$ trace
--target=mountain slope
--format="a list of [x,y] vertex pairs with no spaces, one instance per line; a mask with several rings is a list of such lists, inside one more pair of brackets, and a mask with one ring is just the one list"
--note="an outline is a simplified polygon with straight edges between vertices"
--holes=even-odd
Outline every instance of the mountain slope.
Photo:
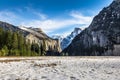
[[[61,52],[60,44],[59,40],[55,39],[53,39],[49,37],[39,28],[30,28],[22,27],[18,27],[21,29],[30,33],[26,35],[26,40],[29,41],[30,41],[30,43],[34,42],[39,44],[43,44],[45,41],[46,47],[46,51],[53,52]],[[48,55],[49,55],[49,54],[48,53]]]
[[[9,30],[14,32],[18,32],[22,34],[23,34],[26,39],[26,41],[30,41],[31,45],[32,43],[36,43],[40,45],[45,44],[46,48],[47,53],[48,52],[59,53],[61,50],[59,41],[51,38],[46,35],[40,28],[31,28],[21,27],[15,26],[11,24],[4,22],[0,21],[0,28],[3,28],[5,30]],[[49,56],[49,53],[48,54]]]
[[8,30],[16,32],[14,31],[20,31],[20,29],[18,27],[8,23],[0,21],[0,27],[4,29],[4,30]]
[[105,56],[109,56],[113,55],[116,56],[120,55],[120,25],[120,0],[114,0],[110,6],[106,7],[96,16],[95,17],[89,27],[83,31],[77,36],[75,38],[72,42],[63,52],[64,53],[68,53],[70,55],[80,55],[84,56],[87,55],[87,56],[91,55],[95,56],[96,55],[102,56],[100,55]]
[[21,26],[19,28],[25,31],[35,35],[42,39],[49,39],[49,37],[39,28],[30,28],[32,27],[29,28]]

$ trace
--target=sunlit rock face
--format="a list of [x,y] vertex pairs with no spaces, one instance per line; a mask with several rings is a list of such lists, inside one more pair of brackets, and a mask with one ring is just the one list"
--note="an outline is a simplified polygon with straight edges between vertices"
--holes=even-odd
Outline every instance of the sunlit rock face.
[[29,41],[32,45],[32,43],[36,43],[40,45],[40,46],[44,44],[45,44],[46,48],[46,51],[58,53],[62,52],[61,51],[60,42],[58,40],[54,39],[53,39],[48,36],[39,28],[35,28],[29,27],[29,28],[22,26],[17,27],[19,26],[15,26],[11,24],[4,22],[0,21],[0,28],[3,28],[5,30],[9,30],[13,32],[20,32],[18,33],[23,34],[26,39],[26,41]]
[[36,43],[40,45],[41,47],[41,45],[45,45],[46,51],[55,52],[59,52],[57,53],[61,52],[61,49],[59,40],[55,39],[53,39],[48,36],[39,28],[32,28],[20,27],[21,29],[26,31],[29,32],[27,35],[25,35],[26,40],[30,42],[32,45],[32,43]]
[[110,6],[103,8],[103,9],[99,14],[95,16],[92,22],[88,28],[84,30],[77,36],[75,38],[69,46],[64,50],[63,51],[64,53],[68,53],[70,55],[84,55],[82,56],[87,55],[87,56],[90,55],[96,56],[94,55],[103,56],[109,56],[113,55],[116,56],[120,55],[119,51],[120,49],[120,0],[114,0],[110,5]]
[[41,39],[33,34],[29,33],[31,34],[29,34],[26,36],[26,40],[30,42],[32,45],[32,43],[36,43],[40,45],[41,47],[41,45],[45,45],[46,47],[46,51],[51,51],[55,52],[53,51],[57,52],[61,52],[60,44],[59,40],[50,39],[44,38],[42,39],[41,37]]

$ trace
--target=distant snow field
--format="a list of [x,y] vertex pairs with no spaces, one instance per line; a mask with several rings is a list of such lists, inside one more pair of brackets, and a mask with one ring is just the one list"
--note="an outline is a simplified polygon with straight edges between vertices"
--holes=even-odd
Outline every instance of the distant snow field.
[[4,58],[0,58],[0,80],[120,80],[120,57],[24,57],[26,58],[22,57],[10,57],[12,58],[2,57]]

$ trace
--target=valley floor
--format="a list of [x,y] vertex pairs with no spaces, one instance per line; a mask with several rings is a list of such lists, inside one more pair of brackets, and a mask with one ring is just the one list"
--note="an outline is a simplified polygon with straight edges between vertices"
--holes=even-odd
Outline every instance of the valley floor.
[[9,57],[11,58],[6,57],[2,57],[1,59],[0,57],[0,80],[120,80],[120,57]]

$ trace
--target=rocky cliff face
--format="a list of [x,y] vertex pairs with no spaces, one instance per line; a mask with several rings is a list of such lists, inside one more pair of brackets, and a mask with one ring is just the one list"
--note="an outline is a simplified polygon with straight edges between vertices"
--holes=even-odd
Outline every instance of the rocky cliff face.
[[18,27],[21,29],[25,31],[30,32],[25,36],[27,41],[30,41],[30,43],[34,43],[32,42],[37,43],[40,45],[44,43],[45,41],[46,51],[48,51],[53,52],[51,51],[56,52],[61,52],[60,44],[59,40],[55,39],[53,39],[49,37],[39,28],[30,28],[22,27]]
[[40,45],[44,43],[46,47],[46,51],[58,53],[61,52],[61,49],[59,41],[55,39],[53,39],[49,37],[39,28],[31,28],[21,27],[15,26],[11,24],[4,22],[0,21],[0,27],[4,29],[4,30],[8,30],[16,32],[17,31],[23,34],[26,39],[26,41],[30,41],[30,43],[36,43]]
[[91,55],[96,56],[94,55],[101,56],[109,56],[113,55],[116,56],[120,55],[119,50],[120,52],[120,0],[114,0],[112,4],[109,5],[111,6],[106,7],[96,16],[95,17],[89,27],[83,31],[77,36],[75,38],[72,42],[67,48],[63,50],[64,53],[68,53],[70,55],[83,55],[81,56],[87,55],[87,56]]

